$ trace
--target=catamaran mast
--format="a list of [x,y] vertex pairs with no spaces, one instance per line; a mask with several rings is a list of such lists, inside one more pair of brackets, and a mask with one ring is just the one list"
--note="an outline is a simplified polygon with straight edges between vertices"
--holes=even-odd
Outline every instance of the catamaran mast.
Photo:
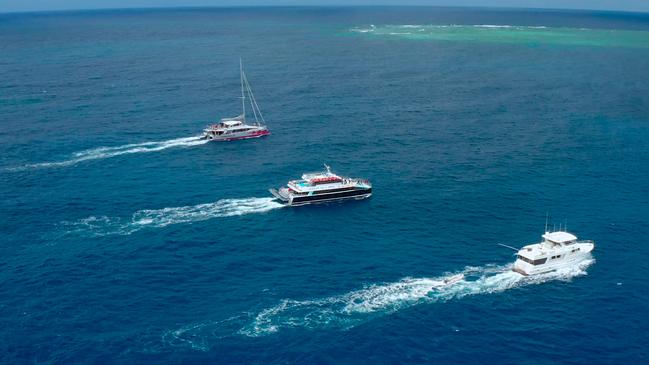
[[250,85],[247,79],[247,77],[244,73],[244,82],[247,92],[248,93],[251,105],[251,108],[254,114],[256,125],[260,126],[261,125],[259,121],[260,118],[263,124],[264,123],[265,123],[263,116],[254,96],[254,93],[253,93]]
[[245,105],[244,83],[244,76],[241,56],[240,59],[240,73],[241,89],[242,109],[242,114],[243,120],[245,123],[245,114],[246,110]]

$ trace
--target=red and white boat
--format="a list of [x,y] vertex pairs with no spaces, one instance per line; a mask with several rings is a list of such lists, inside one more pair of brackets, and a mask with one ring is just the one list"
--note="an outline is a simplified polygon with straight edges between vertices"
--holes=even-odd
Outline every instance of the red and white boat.
[[[271,134],[265,125],[265,121],[243,70],[242,64],[240,59],[241,86],[242,114],[236,117],[230,118],[224,118],[218,123],[210,125],[203,130],[203,138],[214,141],[229,141],[261,137]],[[248,99],[255,121],[249,123],[246,119],[246,99]]]

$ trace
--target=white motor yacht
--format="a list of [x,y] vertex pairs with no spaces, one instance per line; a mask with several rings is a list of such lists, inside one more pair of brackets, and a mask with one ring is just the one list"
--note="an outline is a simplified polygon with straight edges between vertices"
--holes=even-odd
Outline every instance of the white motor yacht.
[[513,270],[525,276],[541,274],[576,265],[589,257],[594,248],[594,242],[590,240],[580,240],[573,234],[563,231],[558,231],[554,232],[547,232],[542,236],[543,240],[542,242],[525,246],[517,251],[517,259],[514,264]]

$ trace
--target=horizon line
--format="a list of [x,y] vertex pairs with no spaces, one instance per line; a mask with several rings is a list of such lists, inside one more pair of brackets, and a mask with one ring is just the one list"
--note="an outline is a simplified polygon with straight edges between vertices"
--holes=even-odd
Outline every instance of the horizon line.
[[0,11],[0,15],[23,14],[69,13],[80,12],[132,11],[145,10],[190,10],[213,9],[240,9],[263,8],[418,8],[474,9],[491,10],[514,10],[555,11],[609,13],[633,14],[642,15],[649,15],[649,11],[635,10],[599,9],[575,8],[549,8],[527,7],[478,6],[425,5],[410,4],[400,5],[346,5],[342,4],[332,5],[270,5],[215,5],[193,6],[148,6],[126,7],[86,8],[55,9],[49,10],[28,10]]

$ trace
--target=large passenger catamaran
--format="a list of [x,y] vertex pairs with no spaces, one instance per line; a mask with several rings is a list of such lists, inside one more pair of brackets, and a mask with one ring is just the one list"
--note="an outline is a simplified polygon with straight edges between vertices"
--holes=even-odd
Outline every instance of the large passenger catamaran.
[[[210,125],[204,129],[203,138],[214,141],[228,141],[261,137],[271,134],[265,125],[265,121],[257,103],[242,66],[242,62],[240,58],[241,100],[242,98],[242,112],[238,117],[222,118],[219,123]],[[248,122],[246,118],[246,98],[250,104],[250,108],[254,117],[254,122]]]
[[372,185],[368,180],[360,178],[355,178],[343,177],[331,172],[330,166],[325,165],[325,171],[321,172],[306,173],[302,175],[301,179],[288,181],[287,186],[277,189],[268,189],[276,198],[290,206],[296,206],[324,202],[338,201],[350,199],[359,200],[369,198],[372,194]]

